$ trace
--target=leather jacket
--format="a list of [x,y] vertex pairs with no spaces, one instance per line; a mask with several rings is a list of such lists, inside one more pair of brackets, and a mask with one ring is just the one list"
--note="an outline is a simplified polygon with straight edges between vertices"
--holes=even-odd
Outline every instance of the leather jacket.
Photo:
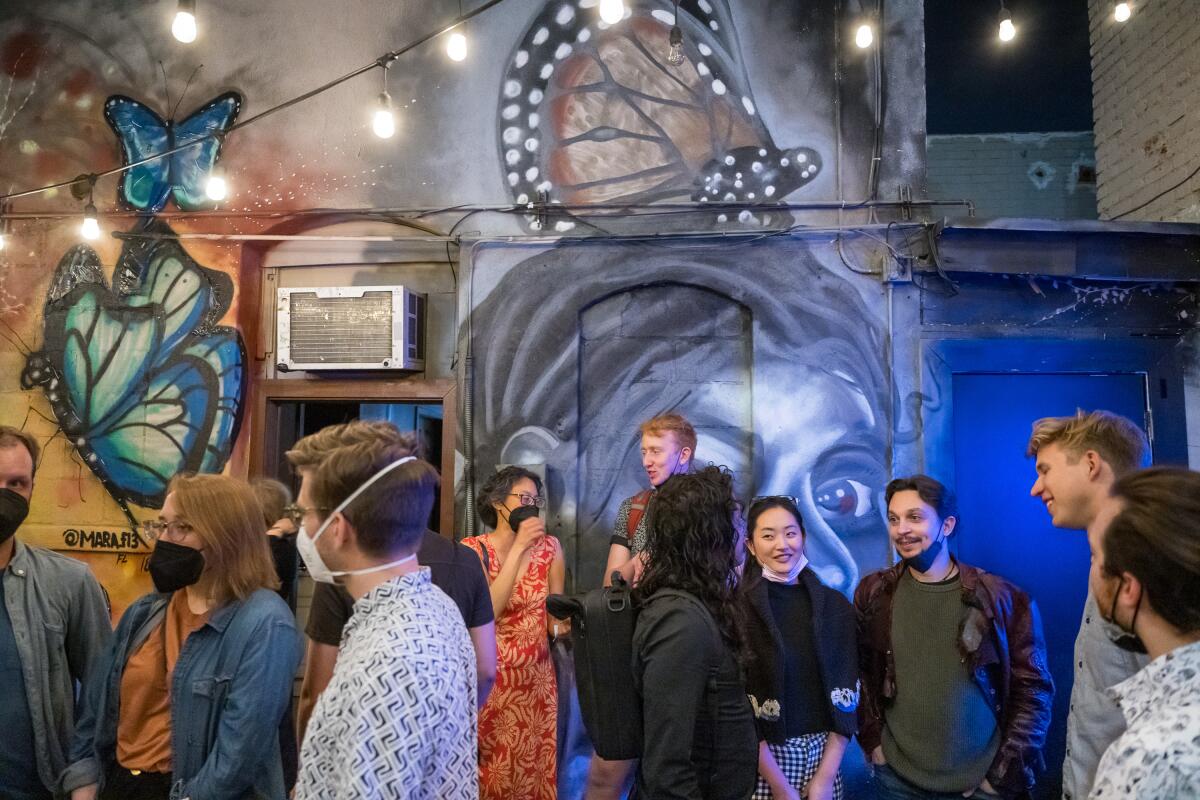
[[[961,599],[965,609],[959,632],[959,650],[996,715],[1002,733],[1000,747],[986,775],[989,784],[1005,798],[1025,797],[1045,765],[1042,753],[1050,724],[1053,688],[1039,613],[1032,599],[1008,580],[957,561],[961,580]],[[862,748],[868,755],[881,743],[885,712],[897,689],[891,637],[893,600],[904,567],[903,563],[865,576],[855,591],[854,603],[857,615],[862,689],[859,711],[859,737]]]

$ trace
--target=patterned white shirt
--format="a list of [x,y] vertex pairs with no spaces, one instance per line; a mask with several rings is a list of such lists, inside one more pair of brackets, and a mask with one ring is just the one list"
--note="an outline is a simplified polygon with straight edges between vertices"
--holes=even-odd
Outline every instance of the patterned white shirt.
[[1200,797],[1200,641],[1176,649],[1157,658],[1137,674],[1114,687],[1110,692],[1119,705],[1127,721],[1127,729],[1108,749],[1101,759],[1090,797],[1094,800],[1114,798],[1133,798],[1137,800],[1169,800]]
[[354,612],[345,629],[333,676],[315,706],[302,747],[295,800],[344,800],[402,798],[417,800],[475,800],[478,796],[476,682],[475,655],[460,612],[449,597],[431,584],[428,567],[384,582],[355,603]]

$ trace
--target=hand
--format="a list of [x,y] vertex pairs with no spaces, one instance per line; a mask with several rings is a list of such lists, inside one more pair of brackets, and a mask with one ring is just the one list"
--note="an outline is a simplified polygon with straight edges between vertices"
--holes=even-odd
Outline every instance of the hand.
[[95,783],[89,785],[77,788],[71,791],[70,800],[94,800],[98,796],[99,784]]
[[560,619],[548,615],[548,626],[551,637],[556,640],[568,636],[571,631],[571,619]]
[[969,798],[977,792],[981,792],[986,795],[999,797],[999,793],[993,788],[989,781],[985,777],[981,784],[973,789],[962,792],[963,797]]
[[521,522],[516,533],[514,548],[522,554],[528,551],[546,535],[545,522],[539,517],[534,517]]
[[802,800],[803,795],[788,783],[781,787],[771,789],[771,794],[772,800]]
[[297,533],[298,529],[289,517],[285,517],[276,521],[267,531],[267,536],[281,537]]
[[877,746],[871,753],[870,758],[871,763],[875,765],[884,765],[887,763],[881,746]]
[[819,770],[813,776],[805,787],[802,796],[808,800],[833,800],[834,794],[834,784],[836,777],[836,773],[826,776]]

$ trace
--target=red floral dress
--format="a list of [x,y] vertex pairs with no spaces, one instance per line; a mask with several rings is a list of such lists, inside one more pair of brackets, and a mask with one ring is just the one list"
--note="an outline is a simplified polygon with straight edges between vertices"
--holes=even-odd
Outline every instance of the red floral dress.
[[[480,778],[480,800],[556,800],[556,753],[557,695],[555,675],[548,645],[546,599],[549,593],[549,571],[560,546],[557,538],[546,536],[530,550],[529,563],[516,582],[505,611],[496,619],[497,679],[479,718]],[[462,543],[480,553],[486,547],[489,585],[499,575],[501,560],[484,536],[465,538]]]

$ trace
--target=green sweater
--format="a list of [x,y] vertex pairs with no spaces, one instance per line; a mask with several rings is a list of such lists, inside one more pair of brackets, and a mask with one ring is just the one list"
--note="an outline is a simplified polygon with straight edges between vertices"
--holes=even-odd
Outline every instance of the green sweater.
[[961,792],[975,787],[984,779],[998,749],[1001,737],[997,719],[957,647],[961,623],[966,609],[961,600],[961,582],[958,577],[936,584],[921,584],[906,570],[897,587],[892,616],[892,644],[896,675],[896,698],[885,710],[882,746],[887,761],[902,778],[928,791]]

